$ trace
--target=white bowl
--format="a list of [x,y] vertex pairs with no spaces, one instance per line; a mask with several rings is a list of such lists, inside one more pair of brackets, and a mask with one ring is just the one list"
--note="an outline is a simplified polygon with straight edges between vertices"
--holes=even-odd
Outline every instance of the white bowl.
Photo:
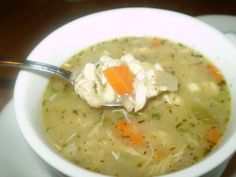
[[[35,60],[56,65],[60,65],[74,54],[83,49],[91,45],[106,40],[126,36],[156,36],[169,39],[182,43],[198,51],[209,58],[217,65],[224,75],[230,88],[232,102],[231,107],[232,111],[231,118],[228,129],[222,142],[208,157],[196,164],[182,170],[166,175],[166,177],[185,177],[199,176],[207,173],[219,165],[233,154],[236,149],[236,108],[236,91],[236,76],[235,72],[236,60],[236,50],[232,43],[228,41],[224,35],[213,28],[192,17],[182,14],[170,11],[150,8],[125,8],[106,11],[86,16],[73,21],[60,28],[53,32],[40,43],[29,55],[28,59]],[[16,82],[14,94],[14,106],[18,123],[23,135],[29,144],[36,153],[49,164],[64,174],[70,176],[81,176],[85,177],[94,176],[105,176],[88,171],[73,164],[64,159],[53,150],[47,142],[41,127],[40,114],[41,110],[42,96],[49,80],[49,78],[25,71],[21,71]]]

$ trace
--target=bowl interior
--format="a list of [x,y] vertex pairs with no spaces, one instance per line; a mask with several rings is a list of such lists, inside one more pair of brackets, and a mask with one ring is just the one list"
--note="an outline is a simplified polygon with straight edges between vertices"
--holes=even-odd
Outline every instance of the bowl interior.
[[[204,160],[191,167],[169,175],[184,176],[200,175],[212,169],[218,165],[232,154],[236,148],[234,142],[236,139],[236,111],[234,110],[236,99],[236,83],[234,66],[236,65],[236,50],[232,44],[225,38],[225,36],[211,27],[191,17],[174,12],[164,10],[145,8],[128,8],[122,9],[112,10],[91,15],[78,19],[60,28],[52,33],[39,44],[29,55],[28,59],[39,61],[55,65],[59,65],[76,53],[89,46],[105,40],[126,36],[155,36],[182,43],[200,52],[218,66],[224,75],[228,83],[231,93],[232,104],[231,107],[232,111],[230,124],[223,141],[217,149]],[[14,103],[18,123],[23,134],[30,146],[46,161],[57,169],[70,176],[76,176],[78,173],[83,176],[96,175],[93,173],[79,168],[65,160],[55,153],[48,144],[41,127],[41,117],[40,119],[41,110],[42,96],[47,85],[49,77],[44,76],[24,71],[21,71],[16,82],[14,96]]]

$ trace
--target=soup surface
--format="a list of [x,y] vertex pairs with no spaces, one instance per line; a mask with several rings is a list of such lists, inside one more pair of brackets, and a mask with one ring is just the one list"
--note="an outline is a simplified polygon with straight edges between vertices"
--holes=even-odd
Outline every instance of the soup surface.
[[137,60],[153,63],[159,62],[165,70],[165,71],[174,75],[179,79],[178,91],[173,93],[165,92],[154,98],[150,99],[143,109],[138,112],[127,112],[122,108],[92,108],[76,94],[73,87],[65,81],[57,78],[52,78],[45,92],[42,105],[42,124],[49,142],[62,156],[81,167],[96,172],[108,175],[124,177],[146,177],[165,174],[185,168],[197,162],[205,157],[215,146],[219,142],[223,135],[230,117],[230,98],[229,91],[224,79],[215,66],[200,54],[183,45],[167,40],[150,37],[128,37],[104,42],[93,46],[79,53],[62,65],[69,70],[75,70],[79,67],[83,67],[87,62],[94,62],[103,55],[107,55],[118,58],[127,53],[131,53]]

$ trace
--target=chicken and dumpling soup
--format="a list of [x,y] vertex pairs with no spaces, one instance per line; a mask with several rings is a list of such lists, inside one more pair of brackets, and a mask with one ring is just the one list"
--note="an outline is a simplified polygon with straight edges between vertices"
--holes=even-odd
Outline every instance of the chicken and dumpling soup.
[[221,140],[229,122],[230,112],[230,94],[224,78],[217,68],[203,56],[197,52],[183,45],[168,40],[151,37],[127,37],[103,42],[86,49],[77,54],[63,64],[64,68],[74,71],[85,66],[88,62],[92,63],[96,63],[101,56],[106,56],[118,59],[127,54],[131,55],[141,62],[147,62],[153,65],[158,62],[167,74],[178,79],[178,89],[170,90],[165,90],[157,95],[147,100],[143,108],[137,111],[127,111],[124,107],[108,108],[104,107],[94,108],[87,104],[86,101],[76,94],[74,88],[67,82],[58,78],[51,79],[43,97],[42,110],[42,124],[49,142],[56,151],[71,162],[86,169],[99,173],[113,176],[126,177],[145,177],[162,175],[176,171],[187,167],[198,162],[207,156]]

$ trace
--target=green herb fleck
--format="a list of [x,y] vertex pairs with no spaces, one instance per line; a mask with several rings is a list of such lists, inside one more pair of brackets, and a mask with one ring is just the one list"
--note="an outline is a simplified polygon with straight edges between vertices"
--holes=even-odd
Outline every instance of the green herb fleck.
[[137,164],[137,167],[140,168],[142,167],[143,163],[141,162]]
[[61,146],[65,147],[67,146],[67,145],[66,143]]
[[199,58],[203,57],[201,54],[191,53],[191,56],[194,57],[199,57]]
[[73,113],[77,115],[78,115],[78,110],[75,110],[74,108]]
[[52,87],[52,91],[53,93],[57,93],[58,91],[58,90]]
[[53,127],[47,127],[46,129],[46,133],[47,132]]
[[152,113],[151,115],[152,119],[154,119],[159,120],[161,117],[160,113]]
[[204,156],[205,156],[211,152],[211,148],[205,148],[204,151]]
[[194,150],[195,149],[188,144],[187,148],[190,150]]
[[179,123],[174,127],[179,128],[183,123],[183,122],[181,122]]
[[70,86],[69,84],[64,84],[64,86],[63,91],[66,92]]
[[138,120],[138,124],[144,123],[146,121],[144,120],[140,120],[139,122]]
[[42,105],[44,106],[46,104],[47,100],[45,99],[44,98]]
[[199,157],[195,156],[193,158],[194,161],[198,161]]
[[169,113],[173,113],[172,109],[170,109],[172,108],[168,109]]

